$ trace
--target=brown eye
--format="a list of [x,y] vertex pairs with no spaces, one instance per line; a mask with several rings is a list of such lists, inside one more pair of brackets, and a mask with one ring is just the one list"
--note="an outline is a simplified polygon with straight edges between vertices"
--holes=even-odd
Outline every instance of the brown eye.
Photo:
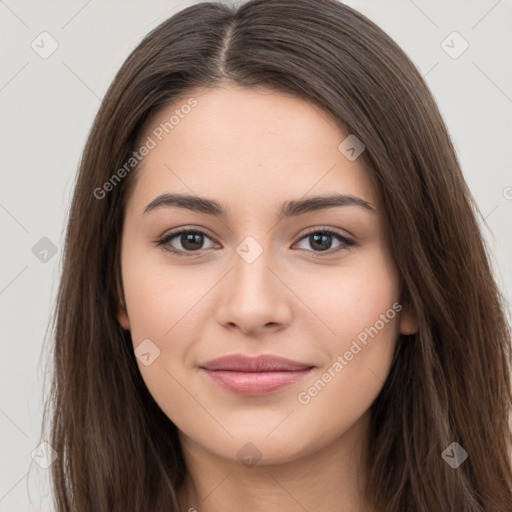
[[[302,237],[299,243],[305,241],[310,246],[311,250],[306,247],[299,247],[302,249],[310,250],[310,252],[316,252],[320,253],[330,251],[326,254],[331,255],[349,247],[356,245],[356,243],[351,239],[341,234],[331,230],[318,230],[312,231]],[[334,250],[330,250],[335,242],[336,241],[339,243],[336,245]]]
[[205,241],[207,239],[212,240],[207,234],[202,231],[194,229],[181,229],[176,231],[175,231],[168,234],[158,241],[156,245],[163,246],[165,250],[175,254],[188,255],[185,253],[192,253],[201,251],[206,248],[212,248],[210,247],[204,247]]

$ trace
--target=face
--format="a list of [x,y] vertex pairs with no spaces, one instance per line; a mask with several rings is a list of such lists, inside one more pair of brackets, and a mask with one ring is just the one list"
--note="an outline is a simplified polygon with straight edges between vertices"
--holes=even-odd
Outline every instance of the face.
[[[376,192],[360,158],[350,159],[338,147],[347,136],[325,112],[301,99],[261,89],[246,89],[230,85],[192,92],[188,98],[158,114],[141,138],[150,147],[128,198],[122,237],[121,264],[126,307],[119,308],[119,321],[130,331],[141,374],[154,399],[179,429],[181,437],[226,460],[241,461],[247,454],[269,463],[287,462],[316,452],[342,438],[366,417],[388,374],[397,336],[415,330],[415,319],[400,305],[399,276],[386,240],[386,228]],[[236,356],[227,362],[211,362],[225,356]],[[326,195],[338,198],[325,203]]]

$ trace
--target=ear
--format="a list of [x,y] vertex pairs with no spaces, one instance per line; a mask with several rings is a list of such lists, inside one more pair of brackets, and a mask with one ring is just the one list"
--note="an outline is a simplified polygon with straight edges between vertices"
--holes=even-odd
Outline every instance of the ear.
[[117,318],[121,326],[126,330],[130,330],[130,324],[125,303],[124,294],[123,288],[121,282],[121,278],[119,269],[117,269],[116,274],[116,282],[118,302]]
[[130,330],[130,324],[127,312],[125,307],[123,304],[119,303],[117,316],[118,320],[122,327],[126,330]]
[[411,305],[408,303],[403,305],[402,310],[400,313],[400,319],[399,323],[400,329],[400,333],[404,335],[408,335],[417,333],[419,329],[418,321],[416,313]]

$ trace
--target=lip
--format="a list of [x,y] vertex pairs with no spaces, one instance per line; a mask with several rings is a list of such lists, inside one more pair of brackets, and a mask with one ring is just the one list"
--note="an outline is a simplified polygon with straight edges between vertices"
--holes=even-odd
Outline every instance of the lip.
[[263,355],[256,357],[251,357],[240,354],[234,354],[209,361],[199,365],[200,370],[208,376],[211,380],[222,388],[237,394],[257,396],[277,391],[301,380],[315,367],[311,364],[299,362],[273,355]]

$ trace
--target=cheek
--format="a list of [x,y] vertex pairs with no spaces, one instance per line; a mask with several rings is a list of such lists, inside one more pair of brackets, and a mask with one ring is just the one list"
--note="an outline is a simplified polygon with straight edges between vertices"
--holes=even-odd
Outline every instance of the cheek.
[[[126,256],[126,262],[123,266],[123,281],[129,319],[132,342],[135,353],[148,353],[147,346],[151,355],[150,364],[146,365],[144,358],[138,358],[138,365],[142,376],[152,396],[173,421],[179,420],[173,414],[190,409],[191,399],[188,390],[188,380],[193,360],[189,355],[201,338],[201,331],[209,317],[205,313],[205,307],[208,302],[208,292],[218,280],[207,268],[200,272],[192,267],[172,267],[159,259],[138,257],[130,257]],[[169,401],[172,396],[172,405]]]
[[[136,353],[150,353],[150,364],[139,356],[137,362],[143,379],[152,396],[166,414],[178,427],[189,431],[193,426],[193,418],[201,417],[202,411],[200,407],[194,408],[196,404],[189,388],[190,368],[186,366],[187,355],[194,345],[194,340],[200,340],[199,330],[205,320],[198,318],[201,310],[198,303],[208,288],[203,290],[199,276],[193,277],[180,269],[171,271],[167,268],[165,273],[155,265],[141,265],[138,269],[126,267],[125,293],[130,321],[132,343]],[[137,348],[145,347],[143,351]]]
[[[364,338],[364,333],[378,322],[377,327],[383,338],[392,337],[397,330],[398,314],[392,306],[399,299],[398,274],[395,267],[379,247],[375,246],[372,250],[368,250],[348,259],[336,269],[325,268],[312,274],[302,276],[300,280],[296,281],[294,289],[316,315],[318,321],[310,323],[318,333],[316,340],[331,353],[346,349],[354,338],[363,333],[359,338]],[[384,314],[384,324],[382,319]]]
[[131,330],[132,339],[135,346],[142,340],[146,338],[154,339],[159,344],[173,337],[176,330],[191,325],[191,320],[194,316],[196,306],[211,285],[207,272],[191,271],[192,267],[171,265],[165,260],[165,256],[153,248],[145,250],[128,247],[123,259],[123,284]]
[[399,332],[399,315],[402,307],[399,303],[398,275],[396,269],[381,250],[374,253],[370,251],[354,265],[349,265],[332,274],[329,281],[316,280],[316,286],[311,282],[304,284],[304,293],[308,290],[307,300],[313,310],[318,311],[321,322],[317,322],[315,342],[319,350],[327,354],[324,367],[303,386],[297,401],[311,411],[321,415],[335,407],[347,412],[348,416],[338,421],[354,420],[368,408],[377,396],[389,372]]

